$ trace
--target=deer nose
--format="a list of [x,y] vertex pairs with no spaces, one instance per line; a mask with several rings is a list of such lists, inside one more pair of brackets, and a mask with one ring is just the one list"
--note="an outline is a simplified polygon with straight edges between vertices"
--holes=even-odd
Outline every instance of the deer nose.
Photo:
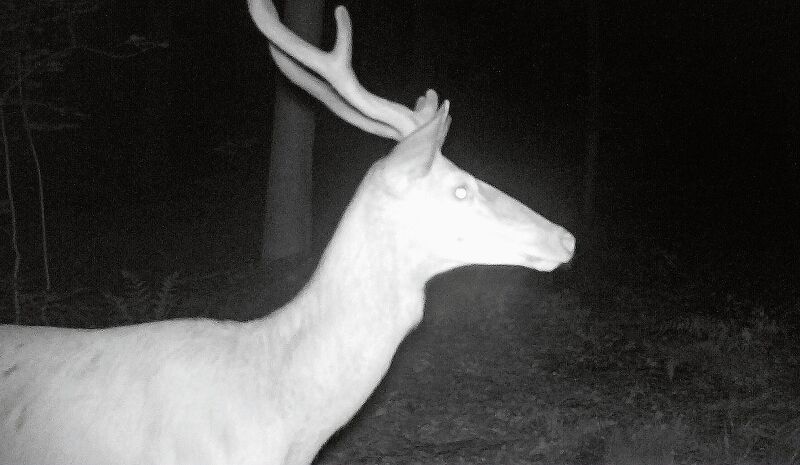
[[575,246],[576,242],[575,237],[571,233],[564,229],[562,229],[560,240],[562,246],[568,253],[570,259],[573,255],[575,250]]

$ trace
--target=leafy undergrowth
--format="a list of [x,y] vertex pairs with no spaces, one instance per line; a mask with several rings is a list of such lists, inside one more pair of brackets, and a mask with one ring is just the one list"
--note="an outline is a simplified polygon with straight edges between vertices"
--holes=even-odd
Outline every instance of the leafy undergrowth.
[[[385,380],[353,421],[331,440],[314,462],[321,465],[348,464],[800,464],[800,361],[796,325],[790,324],[800,311],[797,305],[773,312],[731,295],[703,304],[711,307],[701,311],[696,307],[703,301],[694,290],[671,283],[604,282],[577,284],[576,273],[553,276],[506,268],[472,267],[435,279],[429,286],[425,320],[403,343]],[[303,283],[311,266],[293,275],[284,269],[267,271],[254,268],[190,279],[176,273],[148,280],[128,272],[115,292],[42,297],[24,296],[26,323],[94,327],[192,315],[247,319],[283,303]],[[295,276],[271,288],[259,285],[277,277]]]

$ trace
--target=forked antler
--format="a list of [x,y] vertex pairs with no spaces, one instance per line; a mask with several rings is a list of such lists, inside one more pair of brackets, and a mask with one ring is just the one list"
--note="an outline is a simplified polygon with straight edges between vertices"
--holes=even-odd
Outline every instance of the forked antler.
[[[259,29],[270,41],[270,51],[278,67],[291,81],[311,94],[341,118],[367,132],[383,137],[400,140],[415,130],[421,123],[419,109],[424,106],[419,104],[415,112],[400,104],[379,97],[366,90],[358,81],[352,68],[352,25],[347,9],[339,5],[335,11],[337,30],[335,45],[330,52],[325,52],[311,45],[282,24],[271,0],[248,0],[250,13]],[[425,101],[436,97],[435,92],[429,90],[426,96],[419,98]],[[316,73],[319,77],[308,71]]]

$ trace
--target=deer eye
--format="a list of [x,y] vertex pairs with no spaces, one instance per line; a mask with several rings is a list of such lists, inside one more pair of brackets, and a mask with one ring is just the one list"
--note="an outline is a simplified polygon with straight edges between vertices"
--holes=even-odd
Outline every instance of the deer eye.
[[466,185],[460,185],[454,189],[454,195],[458,200],[463,200],[467,198],[469,193],[468,188]]

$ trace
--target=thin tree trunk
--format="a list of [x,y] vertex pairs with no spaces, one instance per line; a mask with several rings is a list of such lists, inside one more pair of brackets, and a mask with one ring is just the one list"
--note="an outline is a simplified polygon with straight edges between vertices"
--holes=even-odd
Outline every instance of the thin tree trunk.
[[[279,75],[276,85],[275,105],[268,179],[268,187],[261,257],[265,262],[283,258],[303,258],[311,253],[311,183],[312,153],[315,129],[314,113],[308,98]],[[283,20],[287,26],[310,43],[318,45],[321,40],[323,0],[292,0],[286,2]]]

